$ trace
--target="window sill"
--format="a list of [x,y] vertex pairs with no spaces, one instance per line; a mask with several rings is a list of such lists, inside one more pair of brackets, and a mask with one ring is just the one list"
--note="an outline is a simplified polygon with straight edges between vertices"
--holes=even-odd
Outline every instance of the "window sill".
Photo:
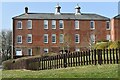
[[110,29],[105,29],[108,30],[112,30]]
[[22,28],[17,28],[18,30],[22,30]]

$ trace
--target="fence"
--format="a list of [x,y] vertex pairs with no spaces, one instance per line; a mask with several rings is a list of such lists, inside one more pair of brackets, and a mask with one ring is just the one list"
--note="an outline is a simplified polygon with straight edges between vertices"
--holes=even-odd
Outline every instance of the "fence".
[[34,70],[38,70],[53,69],[62,68],[71,67],[84,65],[88,65],[95,64],[93,65],[101,64],[99,65],[104,64],[117,64],[119,63],[120,49],[108,49],[100,50],[102,49],[96,50],[97,49],[93,50],[92,50],[80,52],[75,52],[63,54],[54,56],[46,57],[37,58],[29,60],[28,58],[27,65],[27,69]]

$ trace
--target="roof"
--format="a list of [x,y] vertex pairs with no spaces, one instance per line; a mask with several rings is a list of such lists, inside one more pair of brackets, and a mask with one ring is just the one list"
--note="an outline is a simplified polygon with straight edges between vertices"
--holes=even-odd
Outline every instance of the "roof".
[[113,18],[115,19],[120,19],[120,14],[118,14],[118,15]]
[[12,18],[15,19],[73,19],[86,20],[111,20],[109,18],[96,14],[89,14],[83,13],[80,15],[75,15],[75,13],[62,13],[59,15],[56,14],[56,15],[53,13],[29,13],[25,14],[22,14],[18,16]]

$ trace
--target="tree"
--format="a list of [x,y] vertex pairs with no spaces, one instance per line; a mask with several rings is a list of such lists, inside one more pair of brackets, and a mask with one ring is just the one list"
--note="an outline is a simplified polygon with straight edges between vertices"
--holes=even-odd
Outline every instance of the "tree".
[[0,33],[0,40],[1,38],[0,47],[1,49],[0,50],[2,57],[3,62],[5,60],[6,60],[10,59],[12,51],[12,31],[8,30],[2,30]]

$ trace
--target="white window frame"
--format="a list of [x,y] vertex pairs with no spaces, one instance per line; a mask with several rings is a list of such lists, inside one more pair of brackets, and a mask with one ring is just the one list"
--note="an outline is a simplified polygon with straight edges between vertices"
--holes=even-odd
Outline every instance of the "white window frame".
[[[52,34],[52,43],[56,43],[56,34]],[[55,37],[55,42],[53,42],[53,37]]]
[[[52,29],[57,29],[56,28],[56,20],[52,20]],[[54,28],[53,27],[54,24]]]
[[95,36],[96,35],[92,34],[91,33],[90,38],[91,43],[95,43]]
[[[90,21],[90,29],[93,30],[95,29],[95,21]],[[93,23],[93,28],[91,28],[91,23]]]
[[[48,42],[48,34],[44,34],[44,43],[49,43]],[[47,37],[47,41],[45,42],[45,37]]]
[[[110,30],[110,21],[106,21],[106,30]],[[107,28],[107,24],[109,23],[109,28]]]
[[[27,29],[32,29],[32,20],[28,20],[27,23]],[[30,27],[28,24],[30,21]]]
[[77,20],[75,20],[75,29],[79,29],[79,21]]
[[[75,34],[75,43],[80,43],[80,35],[79,34]],[[78,38],[78,42],[76,42],[76,35]]]
[[[22,37],[23,36],[19,35],[17,37],[17,43],[21,44],[22,43]],[[21,40],[21,42],[18,42],[18,38],[20,38]]]
[[[33,43],[32,42],[32,34],[27,34],[27,43]],[[31,41],[29,42],[28,41],[28,37],[31,37]]]
[[[18,48],[15,50],[16,56],[23,56],[22,55],[22,49]],[[18,55],[17,52],[17,51],[21,51],[19,53],[21,52],[21,54]]]
[[[30,57],[32,54],[32,48],[28,48],[27,51],[27,53]],[[31,51],[29,55],[29,49]]]
[[[48,29],[48,20],[44,20],[44,25],[44,29]],[[46,24],[47,26],[46,28],[45,26]]]
[[[49,49],[48,48],[44,48],[44,53],[49,53]],[[48,52],[45,52],[46,51]]]
[[[64,21],[63,20],[59,20],[59,29],[63,29],[64,29]],[[60,24],[62,24],[62,28],[60,26]]]
[[[17,21],[17,29],[21,29],[22,29],[22,21]],[[20,22],[21,26],[20,28],[18,26],[18,25]]]
[[110,34],[107,34],[106,36],[106,40],[111,41],[111,38]]
[[[59,38],[59,42],[62,43],[64,43],[64,35],[62,34],[60,34]],[[61,36],[62,36],[62,37],[61,38]]]

